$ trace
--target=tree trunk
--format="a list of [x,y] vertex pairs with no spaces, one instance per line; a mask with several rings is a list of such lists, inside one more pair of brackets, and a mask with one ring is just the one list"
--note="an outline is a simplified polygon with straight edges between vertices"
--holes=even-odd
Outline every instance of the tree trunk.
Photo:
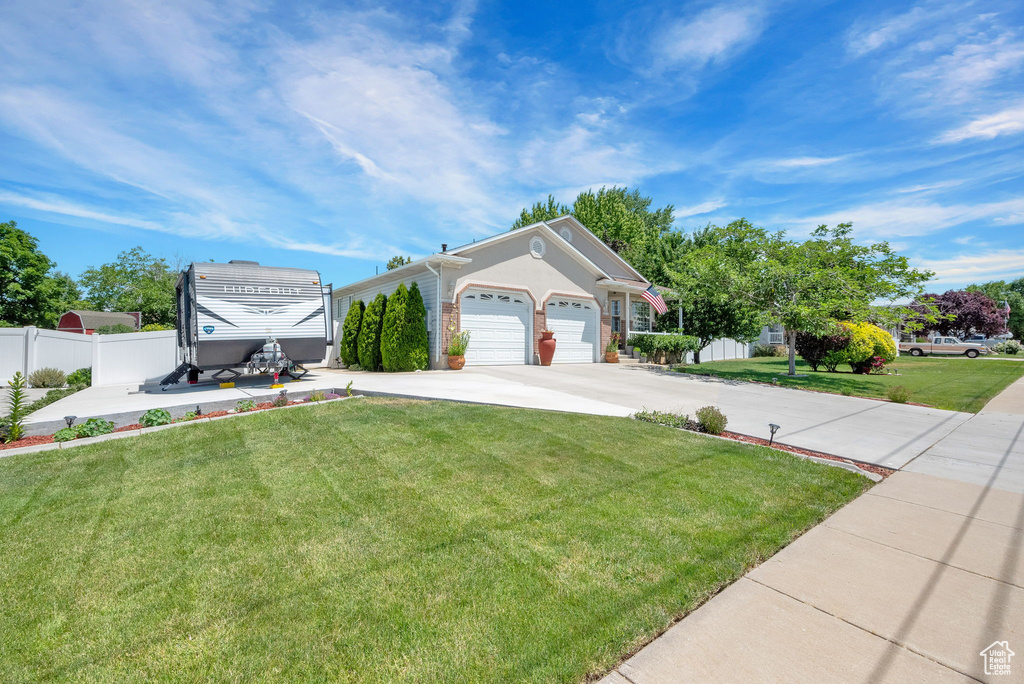
[[792,376],[796,375],[795,356],[796,331],[790,329],[787,333],[789,344],[789,375]]
[[693,352],[693,363],[698,366],[701,362],[700,357],[700,351],[699,349]]

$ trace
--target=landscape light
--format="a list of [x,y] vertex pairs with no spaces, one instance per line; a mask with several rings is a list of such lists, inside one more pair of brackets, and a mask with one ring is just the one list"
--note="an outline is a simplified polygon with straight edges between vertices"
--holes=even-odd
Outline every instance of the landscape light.
[[195,412],[197,416],[203,415],[201,409],[201,408],[198,404]]
[[780,426],[770,422],[769,427],[771,434],[769,444],[770,447],[773,443],[774,437],[776,433],[780,428]]
[[70,415],[69,416],[65,416],[64,419],[66,421],[68,429],[69,428],[71,428],[78,416]]

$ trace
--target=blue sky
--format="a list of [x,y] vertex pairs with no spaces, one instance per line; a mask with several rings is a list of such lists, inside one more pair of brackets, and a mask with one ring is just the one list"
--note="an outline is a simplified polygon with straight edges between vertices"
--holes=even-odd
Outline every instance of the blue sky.
[[39,238],[45,252],[73,276],[135,245],[175,261],[246,258],[277,265],[309,265],[338,285],[370,275],[393,254],[422,255],[506,229],[522,207],[552,194],[568,202],[582,189],[617,184],[638,187],[659,205],[672,203],[681,229],[745,217],[759,225],[801,236],[818,224],[852,221],[860,241],[888,240],[918,265],[938,271],[938,288],[1024,274],[1024,4],[1013,1],[940,2],[508,3],[482,2],[369,4],[231,2],[42,1],[5,3],[0,10],[0,220],[14,219]]

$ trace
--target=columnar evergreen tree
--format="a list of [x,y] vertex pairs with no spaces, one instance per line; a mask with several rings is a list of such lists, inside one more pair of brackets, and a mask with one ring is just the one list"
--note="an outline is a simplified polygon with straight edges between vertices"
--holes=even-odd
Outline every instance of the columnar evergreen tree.
[[406,328],[410,345],[409,352],[411,369],[425,370],[429,368],[429,342],[426,319],[427,314],[425,305],[417,283],[413,283],[409,291],[409,299],[406,311],[407,321]]
[[376,371],[381,369],[381,331],[388,303],[387,298],[382,293],[377,295],[364,312],[357,345],[359,365],[367,370]]
[[409,370],[407,357],[406,332],[405,328],[407,323],[406,312],[409,298],[409,294],[405,284],[401,283],[389,299],[383,322],[380,347],[382,368],[387,372],[396,372]]
[[342,325],[342,336],[339,346],[339,355],[346,366],[358,363],[358,339],[365,309],[362,300],[356,300],[350,307]]

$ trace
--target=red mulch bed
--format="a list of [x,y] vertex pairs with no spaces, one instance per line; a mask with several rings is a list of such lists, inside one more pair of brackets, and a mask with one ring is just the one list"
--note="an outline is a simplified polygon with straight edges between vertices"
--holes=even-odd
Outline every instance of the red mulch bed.
[[118,432],[143,429],[141,428],[145,427],[139,423],[127,425],[115,429],[114,432]]
[[228,415],[229,411],[223,410],[221,411],[216,411],[202,414],[203,416],[208,418],[217,417]]
[[50,443],[54,442],[52,435],[43,435],[41,436],[28,436],[11,443],[0,443],[0,450],[24,447]]
[[[891,469],[840,457],[830,454],[791,446],[778,443],[773,443],[770,447],[805,456],[810,456],[847,463],[869,472],[886,477],[897,471]],[[726,431],[721,436],[747,443],[768,446],[770,441],[764,439]]]

